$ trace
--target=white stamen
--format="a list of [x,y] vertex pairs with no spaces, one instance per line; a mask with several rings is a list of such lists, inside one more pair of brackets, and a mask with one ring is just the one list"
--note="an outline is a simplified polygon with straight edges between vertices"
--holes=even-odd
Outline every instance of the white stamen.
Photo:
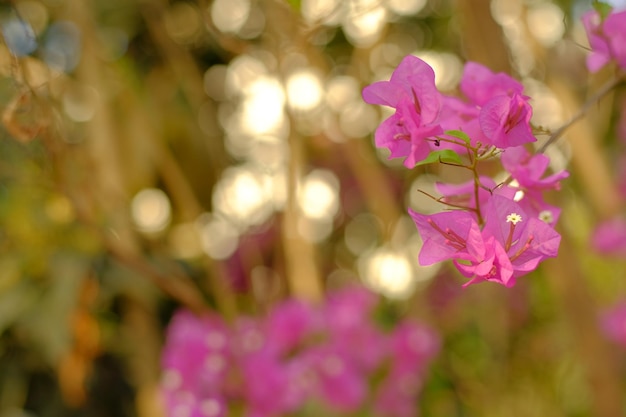
[[506,220],[507,223],[513,223],[513,225],[515,225],[519,222],[522,221],[522,216],[516,213],[509,213],[511,214],[507,215]]

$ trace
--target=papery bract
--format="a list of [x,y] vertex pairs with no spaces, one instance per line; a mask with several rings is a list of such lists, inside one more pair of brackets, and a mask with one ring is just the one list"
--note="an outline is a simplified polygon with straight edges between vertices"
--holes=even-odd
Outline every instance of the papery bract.
[[613,60],[623,69],[626,69],[626,32],[624,28],[626,24],[626,11],[608,13],[603,22],[600,16],[596,11],[590,11],[583,15],[582,19],[592,51],[587,57],[587,66],[590,72],[596,72]]
[[560,181],[569,177],[569,172],[565,170],[543,177],[550,164],[549,158],[542,154],[531,155],[524,147],[506,148],[501,157],[501,161],[504,167],[515,181],[510,184],[510,188],[517,190],[522,193],[516,199],[517,203],[532,217],[538,218],[552,226],[556,223],[560,215],[561,209],[544,202],[543,192],[547,190],[560,190]]
[[600,15],[595,11],[592,10],[586,13],[582,16],[582,23],[585,28],[591,49],[592,50],[587,57],[587,68],[592,72],[596,72],[599,70],[610,61],[611,57],[610,49],[607,40],[604,36],[601,25],[602,23]]
[[505,73],[494,73],[486,67],[476,62],[466,62],[460,84],[460,89],[467,98],[475,105],[482,107],[495,97],[502,96],[512,97],[514,95],[521,95],[523,91],[523,85]]
[[396,109],[395,114],[386,119],[378,128],[375,134],[375,142],[378,147],[388,148],[391,152],[391,157],[406,157],[404,165],[411,168],[418,162],[424,159],[430,151],[430,146],[426,139],[435,137],[443,131],[437,120],[439,115],[441,104],[441,98],[434,81],[434,73],[431,67],[419,58],[409,55],[404,58],[393,73],[389,81],[380,81],[363,88],[363,98],[367,103],[390,106]]
[[420,265],[428,265],[451,258],[458,270],[465,276],[472,279],[464,286],[483,281],[493,281],[510,287],[514,285],[516,278],[536,268],[539,262],[548,257],[556,256],[561,236],[546,223],[536,218],[529,218],[524,210],[512,200],[501,195],[492,195],[484,211],[485,224],[482,231],[469,212],[445,212],[432,215],[422,215],[411,210],[409,212],[416,224],[423,241],[423,245],[419,255]]
[[469,212],[460,210],[426,215],[421,214],[409,209],[409,213],[416,225],[423,242],[423,245],[418,258],[421,265],[425,266],[451,259],[471,259],[475,257],[481,258],[484,254],[484,247],[479,227],[474,218]]
[[[495,281],[508,286],[514,285],[514,279],[535,269],[542,260],[557,255],[560,242],[560,236],[551,226],[536,218],[529,218],[520,206],[512,200],[498,195],[494,195],[485,209],[485,217],[486,221],[482,233],[485,240],[493,248],[496,261],[492,265],[492,269],[486,274],[478,274],[472,282],[478,282],[484,280]],[[503,254],[506,254],[506,261]]]
[[604,22],[603,29],[609,43],[611,54],[621,69],[626,69],[626,11],[619,12],[611,12],[606,18]]
[[486,103],[481,109],[479,119],[481,128],[487,140],[487,144],[503,149],[517,146],[536,141],[530,126],[530,120],[532,116],[532,109],[525,98],[517,93],[510,96],[496,96]]
[[554,174],[544,177],[545,173],[549,167],[550,161],[546,155],[542,154],[531,155],[525,148],[521,146],[507,149],[502,154],[501,159],[503,166],[519,184],[520,188],[527,190],[546,190],[551,189],[556,190],[560,190],[560,181],[569,177],[569,172],[564,170]]

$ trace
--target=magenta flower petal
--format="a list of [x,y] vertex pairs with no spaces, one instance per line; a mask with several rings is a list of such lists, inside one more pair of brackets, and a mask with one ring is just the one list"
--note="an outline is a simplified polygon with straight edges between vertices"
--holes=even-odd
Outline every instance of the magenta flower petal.
[[474,257],[481,257],[484,253],[484,248],[482,244],[482,239],[478,225],[471,214],[466,211],[459,211],[443,212],[430,215],[423,215],[409,209],[409,213],[413,219],[423,242],[423,245],[418,258],[421,265],[429,265],[449,259],[470,259]]
[[532,109],[525,98],[515,93],[512,97],[504,96],[496,96],[486,103],[482,108],[479,117],[481,127],[488,141],[487,144],[495,146],[502,149],[521,145],[527,143],[537,141],[533,135],[530,126],[530,121],[532,114]]
[[523,85],[505,73],[500,73],[494,74],[491,70],[484,66],[475,62],[467,62],[464,68],[460,85],[460,88],[464,95],[470,99],[476,105],[483,106],[493,98],[500,95],[509,96],[516,94],[521,95],[523,90]]
[[606,39],[603,33],[601,19],[599,15],[596,11],[589,11],[582,16],[582,22],[586,32],[592,51],[587,57],[587,67],[589,71],[594,72],[598,71],[611,60],[610,48]]
[[395,108],[401,99],[409,98],[408,92],[401,85],[388,81],[379,81],[365,87],[362,92],[362,96],[365,102],[371,104],[384,105]]
[[444,132],[438,121],[441,105],[441,96],[435,85],[434,78],[434,72],[430,66],[415,56],[407,56],[402,61],[392,75],[390,80],[377,82],[365,87],[362,93],[364,100],[371,104],[386,105],[395,108],[396,112],[378,127],[375,134],[375,142],[378,147],[388,148],[391,152],[391,157],[405,157],[404,165],[411,169],[416,163],[424,159],[430,152],[430,146],[427,139],[435,137]]

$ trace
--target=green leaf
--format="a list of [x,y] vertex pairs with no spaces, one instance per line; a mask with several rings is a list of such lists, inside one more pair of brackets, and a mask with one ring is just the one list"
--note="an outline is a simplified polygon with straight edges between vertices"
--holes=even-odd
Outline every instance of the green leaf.
[[603,21],[611,12],[613,8],[610,4],[598,0],[594,0],[592,4],[594,9],[596,10],[601,17]]
[[450,131],[445,131],[444,134],[463,140],[465,143],[470,144],[471,139],[470,138],[466,133],[460,130],[448,130]]
[[452,163],[461,165],[462,163],[461,157],[455,152],[452,150],[447,149],[443,150],[432,151],[427,158],[417,163],[416,166],[438,162]]

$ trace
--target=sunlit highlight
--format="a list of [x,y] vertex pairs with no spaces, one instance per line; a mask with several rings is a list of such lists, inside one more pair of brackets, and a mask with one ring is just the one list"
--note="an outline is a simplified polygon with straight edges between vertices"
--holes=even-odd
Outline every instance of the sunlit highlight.
[[233,98],[245,92],[258,78],[267,74],[267,68],[260,60],[249,55],[240,55],[232,60],[228,66],[228,69],[225,78],[225,83],[224,87],[226,96],[229,98]]
[[236,33],[242,28],[249,16],[251,7],[249,0],[214,0],[210,7],[211,19],[216,28],[221,31],[227,33]]
[[405,15],[403,16],[413,15],[417,13],[423,9],[427,2],[427,0],[387,0],[385,3],[388,8],[393,12],[399,15]]
[[317,170],[310,173],[304,180],[298,195],[298,201],[300,208],[305,216],[311,219],[330,219],[337,213],[339,206],[339,200],[338,196],[339,190],[338,178],[330,171]]
[[217,183],[213,195],[213,207],[216,212],[219,213],[236,225],[243,228],[253,225],[259,224],[267,219],[272,212],[272,208],[270,194],[267,189],[262,180],[263,176],[245,167],[231,167],[225,171],[221,180]]
[[373,290],[391,298],[403,299],[409,296],[415,284],[415,274],[411,264],[408,259],[404,255],[392,250],[385,248],[380,248],[363,256],[359,261],[359,269],[362,279],[367,286]]
[[291,75],[287,80],[286,85],[287,100],[290,107],[295,110],[302,111],[312,110],[318,106],[322,99],[322,85],[319,76],[311,70],[299,70]]
[[330,25],[338,24],[341,15],[340,11],[342,10],[340,0],[302,0],[301,7],[301,12],[305,21],[310,24],[319,23]]
[[348,3],[348,11],[343,24],[344,31],[349,40],[355,45],[363,47],[368,46],[375,42],[379,37],[386,22],[387,12],[379,0],[355,0]]
[[285,94],[282,86],[276,78],[272,77],[263,76],[254,81],[249,87],[242,104],[242,112],[241,117],[242,127],[245,133],[254,134],[268,134],[280,128],[284,120],[284,116]]
[[565,31],[564,20],[564,14],[560,7],[554,4],[545,2],[538,4],[528,9],[527,14],[528,28],[534,37],[544,46],[549,47],[553,45],[562,38]]
[[171,216],[171,208],[169,198],[162,190],[153,188],[147,188],[136,194],[131,203],[131,211],[132,219],[138,230],[148,233],[153,233],[161,231],[169,224]]

